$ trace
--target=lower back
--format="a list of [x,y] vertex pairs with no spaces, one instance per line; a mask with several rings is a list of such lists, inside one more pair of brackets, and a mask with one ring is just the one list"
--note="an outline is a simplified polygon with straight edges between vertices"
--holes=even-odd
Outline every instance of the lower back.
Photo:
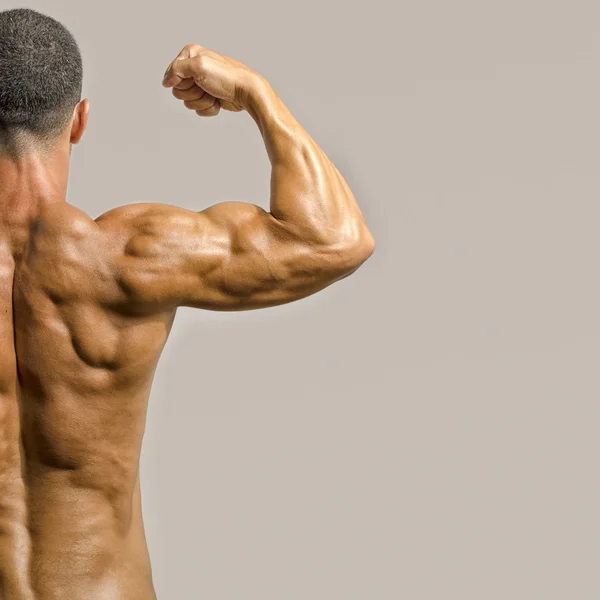
[[2,584],[0,596],[3,600],[153,600],[155,596],[153,588],[150,563],[143,528],[138,479],[130,493],[124,493],[117,506],[104,496],[101,490],[84,484],[86,477],[80,478],[76,471],[34,471],[28,479],[25,495],[26,502],[21,508],[22,522],[15,513],[15,521],[6,525],[0,552],[0,580]]

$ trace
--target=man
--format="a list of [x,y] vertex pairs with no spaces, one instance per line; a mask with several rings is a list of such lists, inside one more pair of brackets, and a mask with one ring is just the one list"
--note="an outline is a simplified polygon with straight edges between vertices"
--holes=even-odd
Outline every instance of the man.
[[155,598],[142,521],[138,464],[148,398],[155,368],[179,306],[228,311],[269,307],[303,298],[354,272],[373,253],[374,243],[350,189],[336,168],[293,117],[264,78],[241,63],[196,45],[187,45],[167,68],[163,84],[189,109],[206,118],[222,110],[249,112],[261,132],[272,167],[270,213],[252,204],[227,202],[196,212],[160,203],[137,203],[113,209],[94,220],[65,201],[71,146],[81,140],[88,118],[89,100],[81,100],[82,63],[76,42],[61,24],[36,12],[22,9],[0,12],[0,599],[5,600],[145,600]]

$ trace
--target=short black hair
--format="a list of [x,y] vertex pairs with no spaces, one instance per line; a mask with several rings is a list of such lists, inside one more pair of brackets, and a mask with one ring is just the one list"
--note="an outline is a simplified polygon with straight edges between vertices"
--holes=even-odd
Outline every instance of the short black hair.
[[65,26],[52,18],[30,9],[14,9],[0,12],[0,130],[9,136],[14,132],[32,133],[46,140],[50,140],[62,132],[69,122],[76,104],[81,100],[83,72],[82,58],[77,42]]

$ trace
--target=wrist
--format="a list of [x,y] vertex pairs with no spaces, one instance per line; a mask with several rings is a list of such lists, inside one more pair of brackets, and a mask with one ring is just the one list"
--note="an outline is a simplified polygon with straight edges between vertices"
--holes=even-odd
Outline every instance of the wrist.
[[272,87],[264,77],[257,73],[250,72],[245,89],[243,108],[248,112],[261,128],[268,123],[271,118],[274,118],[278,110],[279,99]]

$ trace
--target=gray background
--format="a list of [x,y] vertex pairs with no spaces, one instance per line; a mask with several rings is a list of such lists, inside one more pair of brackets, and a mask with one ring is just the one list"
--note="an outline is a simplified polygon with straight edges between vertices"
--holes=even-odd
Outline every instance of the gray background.
[[355,275],[306,300],[276,308],[233,315],[181,309],[155,379],[142,460],[145,519],[157,590],[161,600],[298,599],[390,600],[599,599],[600,485],[598,473],[600,297],[599,277],[600,11],[597,2],[434,0],[347,2],[327,0],[230,2],[51,1],[26,4],[64,21],[81,43],[86,68],[85,93],[92,101],[91,123],[81,146],[74,149],[69,201],[96,216],[112,206],[139,201],[167,202],[199,210],[222,200],[247,200],[267,207],[269,166],[258,132],[248,114],[221,114],[217,119],[197,119],[159,86],[164,69],[185,44],[194,42],[242,60],[265,76],[350,182],[377,241],[376,253]]

